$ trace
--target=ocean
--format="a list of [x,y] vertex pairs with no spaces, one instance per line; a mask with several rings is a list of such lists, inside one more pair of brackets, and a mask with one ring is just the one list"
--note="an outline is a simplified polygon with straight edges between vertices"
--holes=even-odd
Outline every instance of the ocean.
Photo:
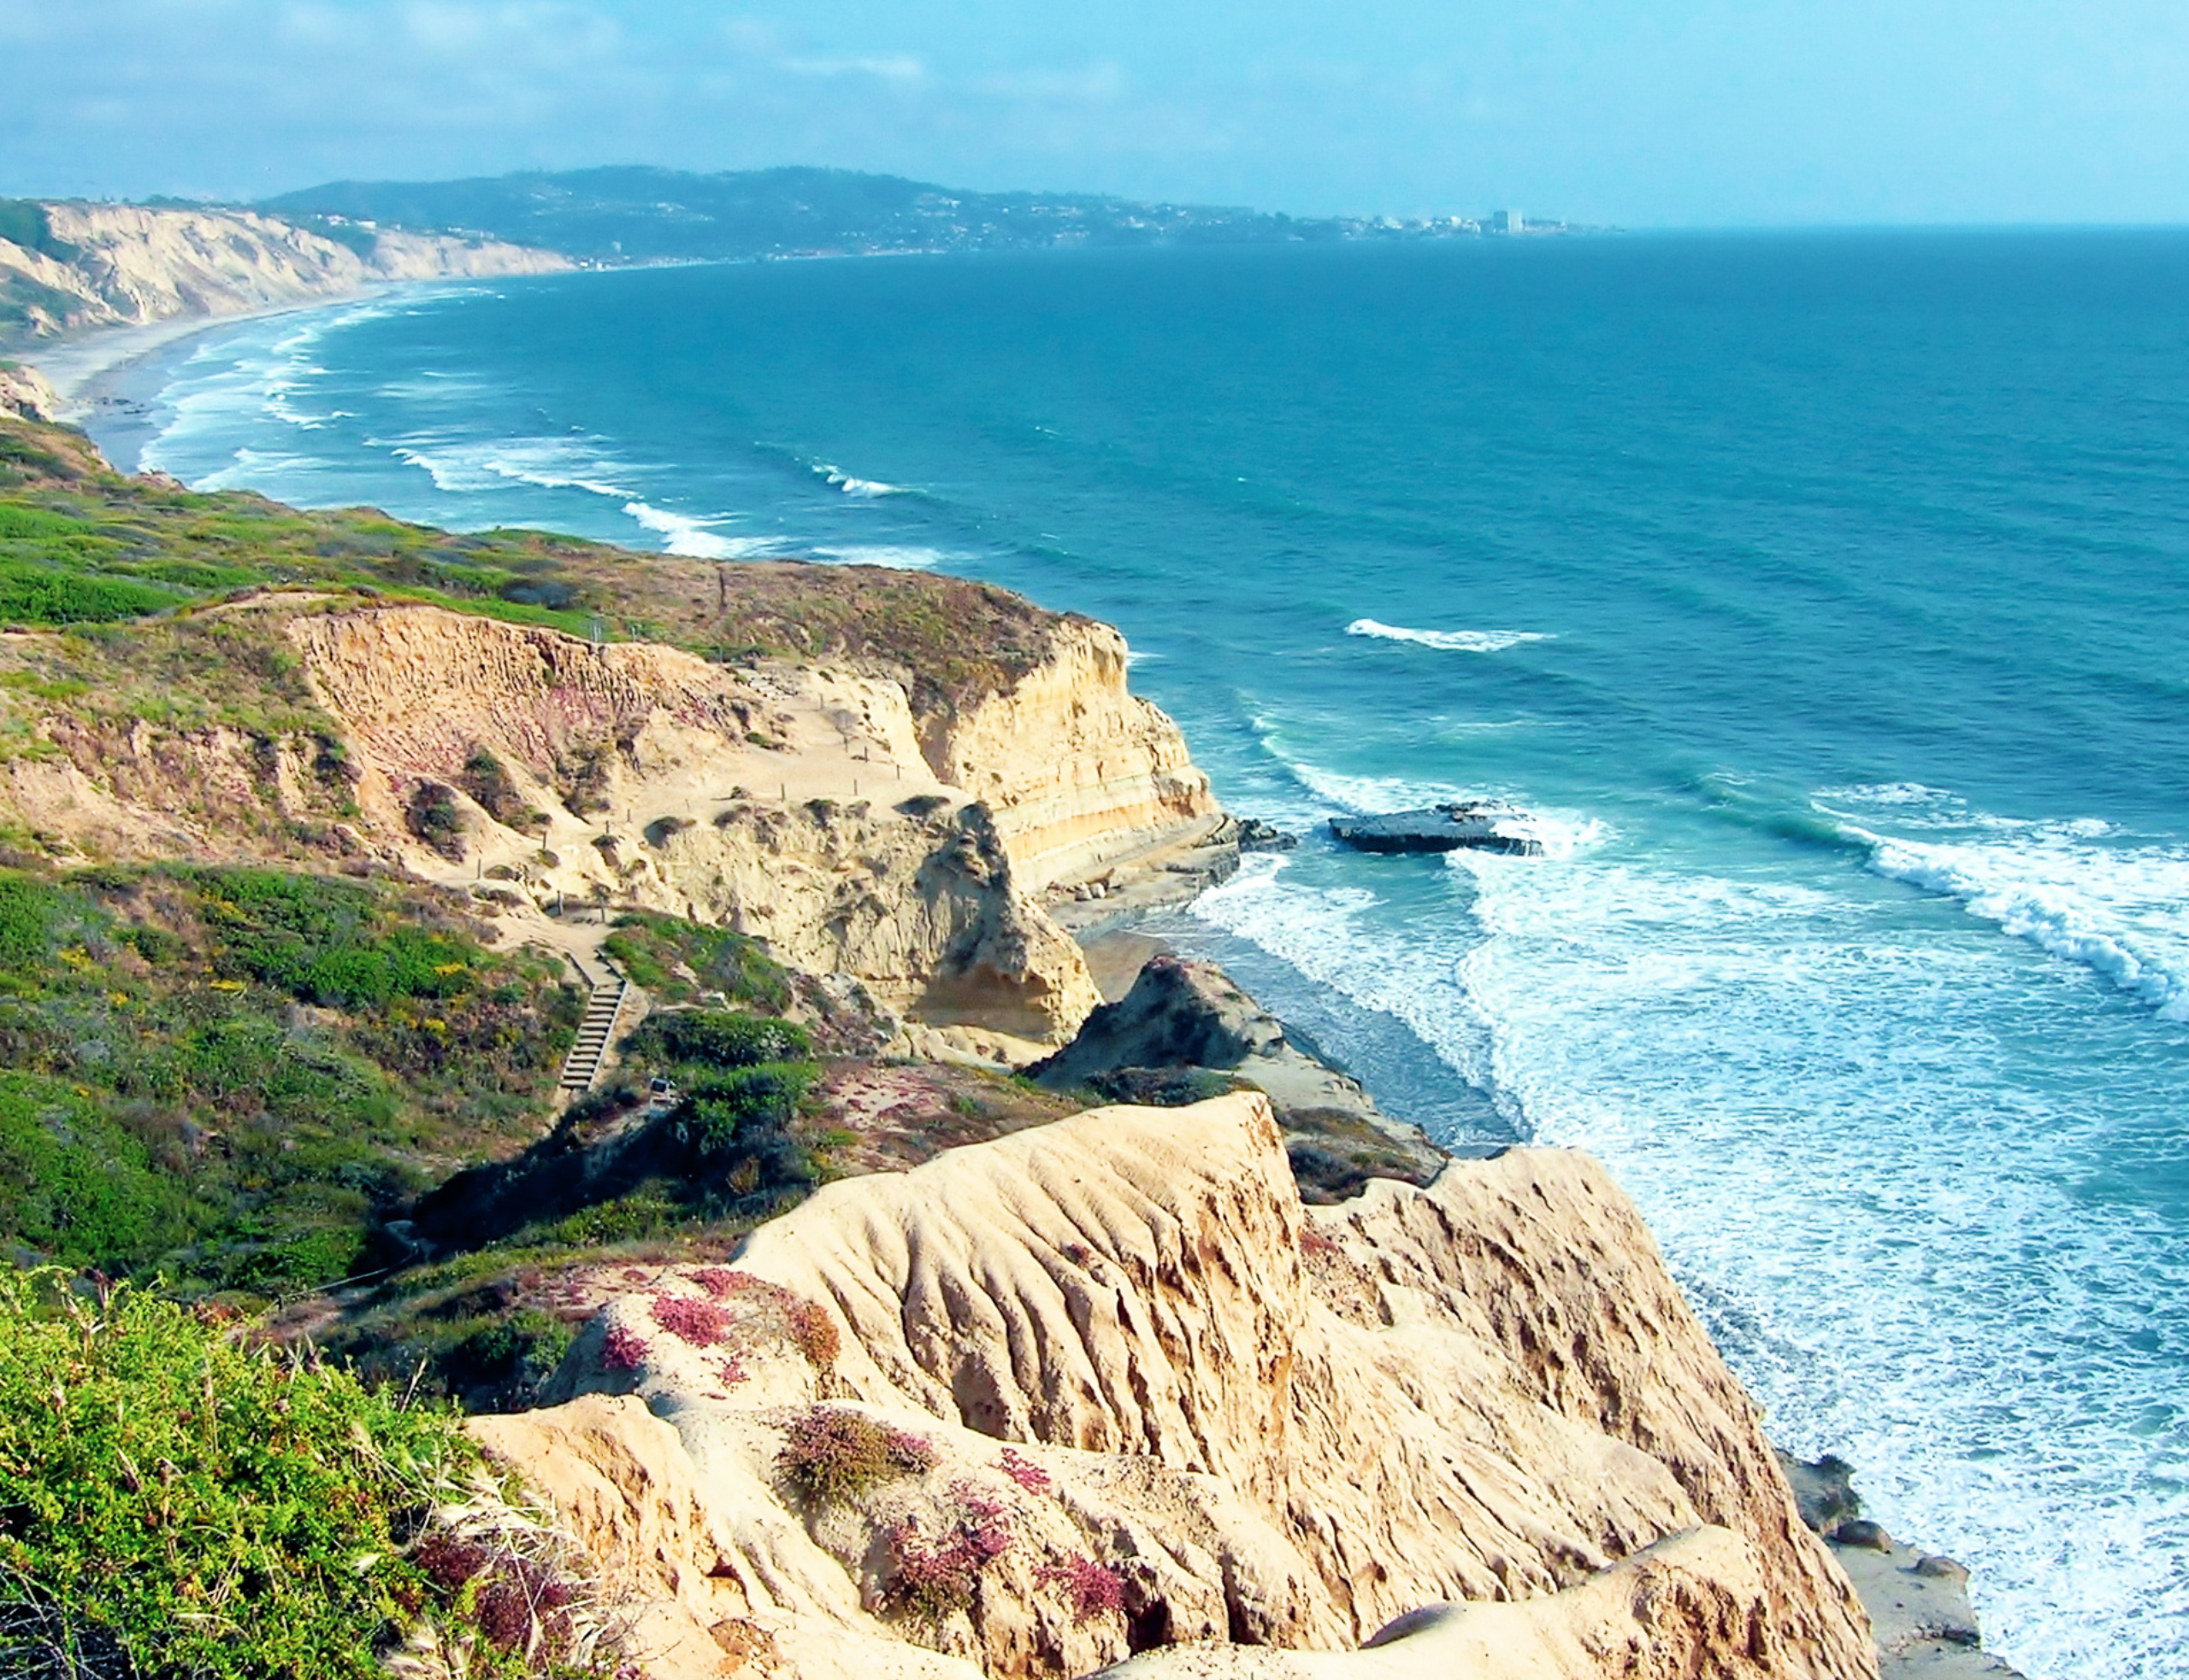
[[[1227,805],[1304,836],[1164,923],[1174,942],[1217,956],[1398,1111],[1452,1141],[1527,1140],[1594,1150],[1636,1197],[1695,1306],[1789,1447],[1849,1458],[1871,1512],[1898,1536],[1967,1562],[1991,1646],[2039,1680],[2189,1676],[2189,235],[2102,232],[1673,236],[879,259],[638,270],[428,289],[220,330],[150,367],[151,416],[109,427],[115,447],[190,481],[468,528],[532,524],[702,557],[805,557],[977,575],[1123,628],[1138,687],[1177,716]],[[1376,858],[1334,850],[1324,819],[1480,793],[1543,813],[1551,856]]]

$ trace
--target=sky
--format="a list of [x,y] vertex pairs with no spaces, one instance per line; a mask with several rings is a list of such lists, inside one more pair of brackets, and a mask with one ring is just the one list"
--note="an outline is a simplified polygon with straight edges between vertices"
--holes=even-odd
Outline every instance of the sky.
[[802,0],[794,11],[675,0],[0,0],[0,192],[27,196],[253,197],[339,178],[422,180],[630,162],[711,171],[796,163],[884,171],[967,188],[1071,190],[1319,214],[1443,214],[1517,206],[1526,214],[1637,227],[1904,223],[2189,222],[2189,0]]

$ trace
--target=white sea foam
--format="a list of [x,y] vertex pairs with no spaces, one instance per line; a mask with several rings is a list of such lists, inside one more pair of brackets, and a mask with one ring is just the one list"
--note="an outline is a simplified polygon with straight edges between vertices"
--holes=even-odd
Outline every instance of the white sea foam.
[[857,498],[870,499],[901,492],[901,487],[884,482],[851,475],[828,463],[816,463],[812,469],[842,494]]
[[587,438],[516,436],[480,440],[428,433],[413,435],[387,445],[397,457],[427,472],[439,489],[450,493],[470,494],[519,486],[551,489],[576,489],[608,499],[625,501],[637,495],[628,481],[636,469],[606,453],[605,440]]
[[[2173,1635],[2189,1617],[2189,1586],[2174,1565],[2189,1544],[2180,1407],[2167,1360],[2107,1358],[2103,1349],[2176,1334],[2189,1304],[2189,1257],[2128,1200],[2083,1198],[2073,1187],[2111,1158],[2129,1116],[2093,1109],[2077,1086],[2000,1081],[1999,1035],[2043,1038],[2061,1001],[2003,942],[1944,932],[1817,857],[1806,879],[1714,873],[1600,848],[1537,862],[1452,853],[1453,892],[1441,913],[1417,896],[1386,902],[1371,871],[1331,875],[1309,858],[1260,859],[1196,903],[1195,915],[1262,946],[1357,1004],[1400,1020],[1492,1099],[1522,1135],[1598,1152],[1638,1200],[1714,1335],[1769,1410],[1773,1436],[1807,1453],[1837,1450],[1857,1464],[1865,1499],[1893,1531],[1970,1563],[1986,1629],[2009,1657],[2040,1680],[2135,1680],[2187,1672]],[[2186,887],[2189,859],[2115,852],[2102,888],[2108,904],[2159,907]],[[2039,846],[2062,869],[2105,848],[2066,823],[2036,836],[1972,830],[1999,861]],[[1372,805],[1436,786],[1309,773],[1331,789]],[[1947,890],[1980,888],[1964,858]],[[2117,1014],[2106,1029],[2133,1035],[2135,1018]]]
[[1550,633],[1514,631],[1429,630],[1390,626],[1368,618],[1360,618],[1347,625],[1346,634],[1413,643],[1441,650],[1478,653],[1492,653],[1522,644],[1555,639]]
[[1856,828],[1850,831],[1871,846],[1870,867],[1880,875],[1958,899],[1968,912],[2064,960],[2082,964],[2171,1021],[2189,1021],[2189,855],[2168,849],[2096,848],[2082,842],[2103,837],[2107,828],[2064,823],[2050,830],[2027,830],[2011,840],[1944,843],[1886,837]]
[[807,552],[841,563],[873,565],[894,569],[929,570],[953,557],[942,550],[922,545],[876,544],[849,544],[811,546]]
[[723,535],[717,528],[729,520],[730,516],[696,516],[682,515],[635,499],[626,504],[622,510],[646,528],[663,537],[664,551],[677,556],[713,560],[725,560],[766,557],[779,551],[770,539]]
[[1364,813],[1416,809],[1487,798],[1504,799],[1525,814],[1514,821],[1540,842],[1548,858],[1567,858],[1601,846],[1612,837],[1612,829],[1601,820],[1585,813],[1545,809],[1531,805],[1519,791],[1508,788],[1484,788],[1395,776],[1366,776],[1332,772],[1301,761],[1286,761],[1288,772],[1326,807],[1308,820],[1318,821],[1332,813]]

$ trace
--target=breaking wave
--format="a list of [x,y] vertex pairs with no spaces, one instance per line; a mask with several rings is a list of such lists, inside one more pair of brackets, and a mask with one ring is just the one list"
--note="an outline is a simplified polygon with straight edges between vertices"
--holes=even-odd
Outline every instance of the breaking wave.
[[1516,631],[1429,630],[1390,626],[1369,618],[1359,618],[1347,626],[1346,634],[1413,643],[1441,650],[1478,653],[1492,653],[1522,644],[1555,639],[1550,633]]

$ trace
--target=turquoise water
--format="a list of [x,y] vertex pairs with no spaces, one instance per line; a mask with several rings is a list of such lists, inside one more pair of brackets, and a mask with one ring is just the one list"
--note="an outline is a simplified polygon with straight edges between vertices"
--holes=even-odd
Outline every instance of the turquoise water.
[[2189,1675],[2189,237],[1970,234],[1486,242],[1429,248],[1118,252],[650,270],[420,292],[227,332],[170,368],[147,462],[192,480],[464,526],[534,523],[703,557],[801,555],[967,572],[1122,625],[1138,656],[1135,682],[1177,716],[1228,805],[1306,833],[1327,815],[1488,791],[1545,812],[1557,839],[1550,858],[1370,859],[1309,840],[1209,895],[1176,924],[1358,1070],[1391,1105],[1455,1137],[1525,1137],[1596,1150],[1636,1195],[1698,1309],[1790,1446],[1844,1453],[1889,1529],[1970,1563],[1992,1642],[2040,1680]]

